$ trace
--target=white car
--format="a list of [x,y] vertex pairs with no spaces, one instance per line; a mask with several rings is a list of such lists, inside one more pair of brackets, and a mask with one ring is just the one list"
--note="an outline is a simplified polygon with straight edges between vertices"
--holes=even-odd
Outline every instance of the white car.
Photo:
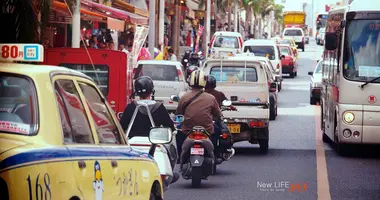
[[186,84],[183,68],[180,62],[176,61],[149,60],[142,60],[137,63],[137,67],[134,71],[134,79],[135,79],[141,76],[148,76],[152,79],[154,83],[155,95],[155,100],[163,103],[169,113],[175,111],[177,107],[178,103],[170,100],[170,96],[174,94],[181,97],[189,88],[187,82]]
[[231,32],[224,31],[220,32],[216,32],[213,36],[210,43],[210,54],[209,54],[211,58],[218,58],[235,55],[241,53],[242,51],[243,42],[243,38],[241,34],[237,32]]
[[325,28],[321,28],[318,32],[316,43],[319,45],[324,45]]
[[302,28],[285,28],[283,32],[283,38],[294,38],[295,41],[298,49],[302,49],[303,52],[305,49],[305,36],[304,32]]
[[276,41],[270,40],[249,40],[243,43],[243,52],[246,53],[254,53],[255,56],[268,57],[272,65],[275,69],[275,70],[279,70],[278,73],[280,76],[282,73],[282,69],[280,53],[277,45]]
[[321,96],[322,84],[322,66],[323,62],[321,59],[317,64],[314,70],[314,71],[309,72],[307,73],[311,76],[310,87],[310,104],[312,105],[316,105],[316,103],[320,101]]

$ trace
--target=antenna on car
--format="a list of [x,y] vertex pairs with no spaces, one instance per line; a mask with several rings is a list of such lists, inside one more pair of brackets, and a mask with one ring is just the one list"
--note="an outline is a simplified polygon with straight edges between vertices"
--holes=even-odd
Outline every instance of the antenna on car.
[[[81,41],[84,45],[84,47],[89,58],[95,74],[97,80],[95,81],[97,82],[99,86],[98,87],[100,86],[100,80],[97,72],[95,67],[91,56],[89,52],[85,42],[82,36],[83,35],[80,35],[80,39]],[[64,0],[65,3],[67,7],[71,17],[73,18],[73,15],[70,9],[71,8],[69,4],[68,5],[67,0]]]

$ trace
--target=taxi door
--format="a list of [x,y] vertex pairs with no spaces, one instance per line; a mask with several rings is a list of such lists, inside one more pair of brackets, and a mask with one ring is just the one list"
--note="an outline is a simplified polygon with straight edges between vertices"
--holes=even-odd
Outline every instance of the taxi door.
[[78,188],[81,192],[82,197],[85,199],[102,199],[102,196],[108,196],[113,193],[112,188],[112,177],[106,176],[110,173],[111,169],[108,162],[106,153],[98,143],[98,139],[93,133],[95,132],[90,125],[89,118],[85,110],[85,106],[81,100],[80,95],[73,76],[68,76],[58,75],[53,77],[53,81],[56,97],[62,100],[64,107],[61,116],[61,121],[63,121],[63,116],[68,123],[68,126],[62,127],[64,132],[64,141],[65,145],[69,151],[73,160],[72,164],[75,178]]
[[78,80],[78,84],[89,109],[91,113],[93,125],[94,125],[99,142],[105,151],[108,157],[107,165],[112,167],[111,173],[106,175],[112,177],[113,192],[112,197],[119,199],[143,199],[148,199],[150,194],[151,185],[147,184],[144,185],[141,178],[142,169],[145,168],[141,163],[140,153],[130,151],[132,150],[127,144],[122,134],[124,134],[120,126],[117,125],[116,119],[112,116],[111,111],[107,106],[105,100],[94,86],[88,80]]

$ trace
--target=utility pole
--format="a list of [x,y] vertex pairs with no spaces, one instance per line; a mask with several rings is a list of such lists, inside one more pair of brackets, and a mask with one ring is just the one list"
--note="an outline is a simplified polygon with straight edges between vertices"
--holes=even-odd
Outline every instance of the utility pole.
[[162,53],[164,49],[164,20],[165,4],[165,0],[160,0],[159,9],[159,44],[161,48],[160,48]]
[[175,56],[176,54],[178,58],[179,56],[179,46],[180,28],[180,0],[176,0],[175,3],[175,15],[173,31],[172,38],[173,36],[172,48],[174,52]]
[[238,29],[239,18],[238,15],[238,2],[236,1],[234,1],[234,30],[235,32],[239,32]]
[[205,19],[206,24],[205,25],[206,33],[204,33],[204,34],[206,38],[204,40],[205,45],[204,46],[205,48],[203,50],[205,57],[208,57],[208,46],[210,42],[211,22],[211,0],[207,0],[206,11],[206,21]]
[[231,22],[232,8],[232,4],[231,6],[232,2],[231,1],[233,0],[228,0],[228,31],[231,31]]
[[154,59],[154,55],[155,41],[155,17],[156,1],[154,0],[149,0],[149,17],[150,15],[149,22],[149,32],[148,39],[149,51],[151,55],[151,59],[155,60]]
[[80,14],[80,0],[75,0],[75,4],[73,10],[72,27],[72,48],[80,48],[80,40],[81,42],[80,35],[80,21],[81,23]]

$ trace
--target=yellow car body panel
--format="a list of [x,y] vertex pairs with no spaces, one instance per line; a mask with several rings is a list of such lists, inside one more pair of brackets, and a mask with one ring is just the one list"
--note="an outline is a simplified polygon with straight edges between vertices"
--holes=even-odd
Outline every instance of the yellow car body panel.
[[[0,63],[0,71],[6,75],[28,77],[33,83],[37,96],[37,106],[33,108],[38,111],[36,122],[36,131],[31,134],[16,134],[0,129],[0,193],[7,192],[10,199],[25,199],[29,200],[54,199],[70,199],[74,197],[81,199],[129,199],[144,200],[149,199],[153,187],[153,192],[163,199],[162,182],[157,164],[149,154],[132,149],[128,144],[124,132],[107,102],[103,101],[105,110],[110,112],[112,122],[117,128],[120,138],[120,144],[107,144],[99,142],[99,127],[95,126],[94,110],[89,105],[83,92],[79,84],[96,89],[98,95],[104,98],[91,79],[79,72],[60,67],[7,63]],[[88,120],[94,143],[89,144],[71,143],[64,142],[63,121],[61,117],[54,84],[58,80],[67,80],[75,82],[75,89],[80,93],[78,100],[83,103],[84,113]],[[21,97],[19,101],[26,101]],[[5,122],[0,119],[0,123]]]

